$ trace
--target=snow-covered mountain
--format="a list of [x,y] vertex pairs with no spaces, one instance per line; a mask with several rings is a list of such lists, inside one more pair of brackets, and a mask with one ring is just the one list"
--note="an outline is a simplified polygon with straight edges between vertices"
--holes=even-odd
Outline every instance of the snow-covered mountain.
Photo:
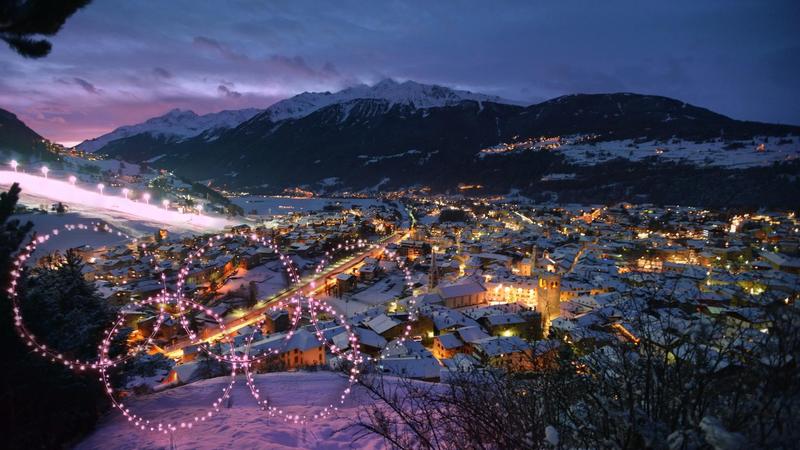
[[233,128],[256,115],[260,110],[253,108],[237,110],[227,110],[203,115],[199,115],[189,110],[174,109],[165,114],[135,125],[122,126],[109,133],[93,139],[85,141],[78,145],[80,149],[89,152],[96,151],[113,141],[138,135],[145,134],[171,142],[177,142],[200,135],[206,132]]
[[278,102],[263,110],[255,109],[229,110],[203,115],[198,115],[189,110],[174,109],[163,115],[135,125],[121,126],[110,133],[83,142],[77,146],[84,151],[93,152],[97,151],[114,141],[144,134],[165,142],[178,142],[206,133],[205,139],[210,141],[215,139],[218,133],[214,132],[234,128],[257,115],[272,122],[302,118],[324,107],[360,99],[376,99],[388,101],[388,107],[397,104],[410,105],[418,109],[448,106],[467,100],[508,104],[519,104],[499,97],[448,88],[437,85],[427,85],[412,81],[398,82],[391,79],[386,79],[372,86],[360,84],[335,93],[327,92],[306,92]]
[[334,93],[327,92],[317,93],[306,92],[278,102],[269,107],[265,114],[274,122],[291,118],[299,118],[304,117],[326,106],[358,99],[376,99],[389,101],[389,106],[396,104],[405,104],[421,109],[454,105],[466,100],[507,104],[520,104],[514,101],[503,99],[499,97],[453,89],[437,85],[428,85],[410,81],[400,83],[391,79],[386,79],[372,86],[362,84]]

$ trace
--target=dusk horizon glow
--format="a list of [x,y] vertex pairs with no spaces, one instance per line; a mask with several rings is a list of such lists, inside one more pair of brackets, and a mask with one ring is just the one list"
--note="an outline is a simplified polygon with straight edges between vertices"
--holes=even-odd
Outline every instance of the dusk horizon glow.
[[4,45],[0,51],[0,104],[48,139],[71,145],[179,108],[202,114],[229,109],[266,108],[275,102],[306,91],[335,91],[361,83],[371,84],[386,78],[442,85],[532,103],[572,93],[631,92],[672,97],[739,119],[800,125],[800,89],[792,76],[800,64],[800,36],[794,24],[800,15],[800,6],[793,2],[774,2],[767,9],[760,2],[744,1],[704,2],[637,7],[625,2],[548,4],[507,3],[504,7],[467,2],[445,5],[402,3],[388,5],[284,3],[235,2],[221,10],[218,5],[95,2],[73,15],[53,41],[52,55],[40,60],[22,58]]

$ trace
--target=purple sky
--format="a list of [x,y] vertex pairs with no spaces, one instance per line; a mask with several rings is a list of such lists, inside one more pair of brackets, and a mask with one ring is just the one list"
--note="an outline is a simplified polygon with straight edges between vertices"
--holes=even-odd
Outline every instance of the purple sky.
[[28,60],[0,47],[0,108],[11,110],[41,135],[63,143],[73,143],[102,134],[120,125],[135,123],[179,106],[200,113],[247,107],[264,108],[275,101],[304,91],[335,90],[360,82],[372,83],[386,77],[444,85],[533,102],[569,93],[630,91],[675,97],[741,119],[800,124],[800,1],[727,0],[650,2],[630,1],[419,1],[397,2],[371,1],[141,1],[97,0],[68,20],[60,34],[53,39],[54,51],[44,60]]

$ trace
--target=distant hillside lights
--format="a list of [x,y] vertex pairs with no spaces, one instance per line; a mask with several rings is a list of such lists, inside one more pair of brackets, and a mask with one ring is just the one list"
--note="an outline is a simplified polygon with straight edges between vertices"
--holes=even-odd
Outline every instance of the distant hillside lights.
[[489,155],[498,155],[526,151],[544,151],[555,150],[559,148],[563,145],[574,145],[592,142],[598,139],[599,135],[590,134],[588,135],[581,135],[564,137],[558,136],[542,136],[534,138],[527,138],[523,140],[518,140],[519,136],[515,136],[513,141],[509,143],[500,143],[494,146],[482,149],[479,153],[479,157],[483,157]]

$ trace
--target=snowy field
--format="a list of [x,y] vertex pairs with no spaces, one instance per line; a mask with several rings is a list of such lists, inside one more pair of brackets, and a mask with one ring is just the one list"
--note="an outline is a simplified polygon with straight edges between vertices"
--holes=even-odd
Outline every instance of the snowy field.
[[245,196],[230,198],[233,203],[243,208],[246,214],[250,214],[252,210],[256,210],[258,215],[284,215],[299,211],[311,211],[322,210],[328,203],[340,204],[347,208],[353,205],[359,206],[363,208],[372,205],[380,203],[375,199],[362,199],[358,198],[348,199],[314,198],[294,198],[262,196]]
[[349,297],[343,297],[341,298],[333,296],[324,295],[320,296],[320,300],[325,302],[331,305],[338,314],[343,314],[348,318],[365,311],[371,307],[371,305],[354,300]]
[[261,265],[249,270],[238,269],[236,275],[232,276],[228,280],[218,291],[218,295],[223,295],[241,288],[248,287],[250,282],[254,282],[257,288],[257,298],[268,297],[278,292],[287,287],[282,265],[277,261],[272,261],[265,264]]
[[64,160],[73,167],[88,166],[93,166],[98,168],[103,171],[120,172],[124,175],[137,175],[141,173],[141,167],[137,164],[125,162],[116,159],[96,160],[89,160],[81,158],[69,156],[64,156]]
[[403,290],[405,286],[404,277],[397,275],[392,275],[364,288],[364,284],[359,284],[359,288],[358,292],[347,294],[341,298],[328,295],[320,298],[329,304],[339,313],[343,314],[348,317],[361,313],[376,305],[386,304],[393,299],[401,296]]
[[[371,435],[354,442],[356,430],[339,431],[351,423],[362,404],[369,403],[366,394],[358,388],[354,390],[336,416],[303,425],[288,424],[281,419],[271,418],[257,406],[244,382],[244,377],[239,375],[232,391],[230,408],[225,408],[208,420],[190,429],[180,429],[173,434],[173,448],[187,449],[385,449],[382,439]],[[271,403],[291,413],[312,415],[320,410],[320,405],[334,404],[347,384],[346,380],[337,374],[326,372],[298,372],[256,375],[256,383],[262,393],[267,392]],[[132,411],[150,419],[179,422],[206,412],[219,393],[230,382],[228,377],[206,380],[127,402]],[[95,449],[155,449],[170,448],[170,436],[134,429],[120,413],[112,411],[89,437],[75,447],[80,450]]]
[[379,280],[372,285],[361,291],[356,293],[352,296],[353,300],[369,305],[375,305],[384,304],[401,295],[405,285],[403,277],[399,276],[392,276]]
[[75,213],[68,213],[63,215],[49,214],[28,214],[14,215],[12,219],[18,219],[22,224],[29,221],[34,224],[33,231],[40,235],[51,233],[53,229],[59,229],[59,235],[53,237],[44,243],[37,246],[36,255],[42,255],[58,250],[63,251],[67,249],[87,245],[97,248],[104,246],[113,246],[118,244],[127,243],[127,239],[116,234],[117,229],[112,227],[113,233],[97,232],[86,230],[78,230],[67,232],[63,229],[65,224],[75,225],[80,224],[90,225],[95,219],[87,218]]
[[[750,141],[740,142],[741,148],[723,148],[731,143],[720,141],[697,143],[683,140],[666,142],[650,141],[638,144],[631,140],[598,142],[594,144],[572,144],[564,145],[555,150],[564,154],[571,162],[583,165],[591,165],[617,158],[621,158],[638,161],[648,157],[655,157],[667,161],[681,161],[700,166],[715,166],[735,169],[770,165],[776,162],[795,160],[800,158],[800,137],[793,136],[788,138],[770,137],[755,137],[755,145]],[[757,151],[757,145],[764,142],[764,151]]]

